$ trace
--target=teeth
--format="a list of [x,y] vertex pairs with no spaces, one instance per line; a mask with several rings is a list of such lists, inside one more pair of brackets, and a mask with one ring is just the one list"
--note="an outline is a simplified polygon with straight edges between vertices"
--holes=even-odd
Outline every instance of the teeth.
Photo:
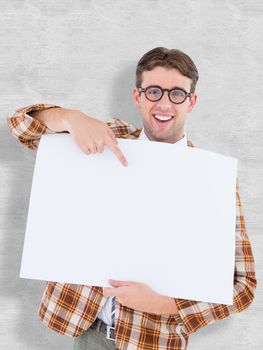
[[168,116],[158,115],[154,115],[156,119],[163,121],[166,121],[172,119],[172,116]]

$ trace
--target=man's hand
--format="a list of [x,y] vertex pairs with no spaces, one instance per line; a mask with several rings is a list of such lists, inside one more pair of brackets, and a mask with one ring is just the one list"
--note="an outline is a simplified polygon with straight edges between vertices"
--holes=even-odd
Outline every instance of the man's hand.
[[105,145],[113,152],[124,166],[128,164],[125,157],[117,145],[117,140],[113,132],[108,125],[104,122],[94,118],[87,116],[81,112],[77,111],[74,111],[75,113],[68,114],[65,120],[65,124],[69,132],[72,136],[79,147],[84,153],[89,154],[94,154],[97,152],[102,153]]
[[150,287],[145,284],[139,282],[129,281],[114,281],[110,279],[109,282],[114,288],[104,287],[103,290],[103,296],[115,296],[119,303],[130,308],[140,311],[145,312],[159,314],[173,314],[177,312],[177,308],[173,299],[169,297],[163,296],[153,291]]

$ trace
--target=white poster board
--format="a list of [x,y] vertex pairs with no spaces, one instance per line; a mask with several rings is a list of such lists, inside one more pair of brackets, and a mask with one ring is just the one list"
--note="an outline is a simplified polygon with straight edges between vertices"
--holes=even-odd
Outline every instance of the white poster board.
[[171,144],[138,140],[118,140],[119,146],[127,158],[129,165],[125,168],[107,147],[102,154],[86,155],[80,150],[68,134],[42,135],[37,155],[29,206],[20,277],[78,284],[101,286],[108,286],[108,279],[131,280],[146,283],[157,292],[173,297],[219,303],[232,304],[235,249],[236,193],[237,159],[194,148],[178,148]]

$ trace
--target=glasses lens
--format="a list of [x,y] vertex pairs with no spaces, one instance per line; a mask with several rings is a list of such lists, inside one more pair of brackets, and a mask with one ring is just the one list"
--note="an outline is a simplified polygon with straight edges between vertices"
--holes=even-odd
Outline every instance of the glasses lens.
[[146,90],[146,96],[149,100],[154,101],[156,101],[160,99],[162,95],[162,90],[160,88],[156,87],[148,87]]
[[171,89],[170,96],[171,100],[176,103],[180,103],[184,101],[186,97],[186,93],[184,91],[176,89],[172,90]]

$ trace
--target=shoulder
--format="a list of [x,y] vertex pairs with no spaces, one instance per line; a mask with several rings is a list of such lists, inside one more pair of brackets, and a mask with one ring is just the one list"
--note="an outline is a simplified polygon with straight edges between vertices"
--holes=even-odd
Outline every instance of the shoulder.
[[131,124],[124,120],[117,117],[113,117],[105,123],[107,123],[107,124],[112,130],[117,138],[125,138],[136,139],[138,138],[140,134],[142,129],[141,128],[137,128]]

